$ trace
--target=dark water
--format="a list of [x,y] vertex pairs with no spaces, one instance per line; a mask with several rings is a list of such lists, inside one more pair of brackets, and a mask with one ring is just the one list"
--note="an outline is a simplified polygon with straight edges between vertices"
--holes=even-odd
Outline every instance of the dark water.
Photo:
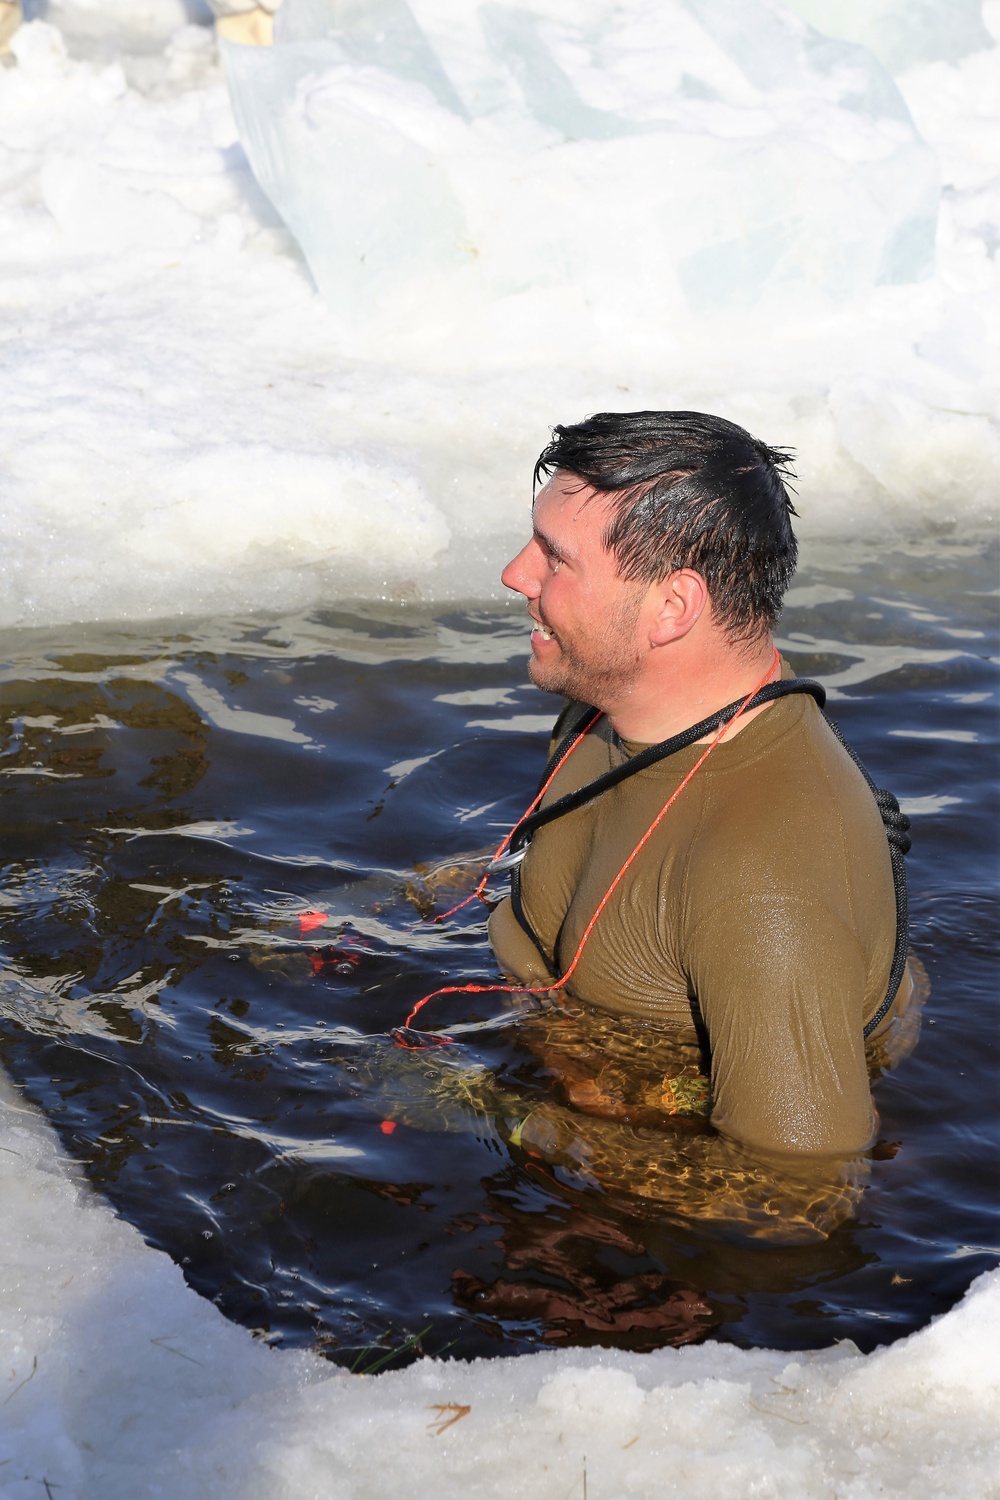
[[[373,1370],[388,1355],[519,1353],[552,1342],[601,1342],[642,1349],[698,1335],[744,1345],[814,1348],[848,1336],[865,1349],[897,1339],[955,1303],[974,1276],[995,1262],[995,1115],[997,615],[995,560],[955,551],[948,557],[814,565],[801,573],[780,636],[795,669],[837,689],[831,710],[880,783],[893,787],[915,817],[910,877],[913,942],[933,985],[918,1050],[875,1088],[882,1129],[871,1181],[856,1219],[814,1246],[748,1248],[571,1187],[526,1162],[459,1104],[442,1107],[440,1131],[387,1120],[392,1086],[370,1062],[417,997],[440,984],[493,976],[480,907],[445,928],[422,925],[403,888],[412,866],[495,844],[530,799],[555,705],[527,684],[525,618],[520,610],[381,611],[17,633],[5,638],[0,813],[4,823],[0,1056],[116,1209],[180,1263],[194,1288],[269,1341],[318,1347],[343,1363]],[[528,1088],[541,1088],[494,996],[443,998],[427,1022],[453,1030],[464,1058]],[[325,928],[303,933],[298,915],[315,907],[332,915]]]

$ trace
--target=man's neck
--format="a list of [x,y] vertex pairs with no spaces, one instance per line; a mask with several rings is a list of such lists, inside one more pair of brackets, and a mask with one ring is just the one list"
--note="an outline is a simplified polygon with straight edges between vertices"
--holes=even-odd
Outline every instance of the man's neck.
[[[649,654],[646,669],[620,702],[607,705],[606,712],[614,730],[622,740],[651,744],[670,738],[751,693],[761,682],[774,662],[774,646],[770,638],[738,651],[729,644],[688,642],[687,648],[671,655],[668,650]],[[736,735],[769,704],[747,712],[726,736]]]

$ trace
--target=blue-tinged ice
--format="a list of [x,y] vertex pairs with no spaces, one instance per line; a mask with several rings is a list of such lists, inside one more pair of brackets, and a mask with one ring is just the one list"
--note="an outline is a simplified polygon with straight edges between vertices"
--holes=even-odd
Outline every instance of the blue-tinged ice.
[[627,347],[647,344],[680,320],[752,309],[811,310],[863,296],[876,284],[915,281],[932,272],[938,193],[937,158],[920,138],[890,72],[863,45],[825,34],[776,0],[551,0],[457,6],[444,0],[284,0],[273,49],[226,46],[227,73],[240,134],[255,174],[296,236],[324,296],[349,336],[420,339],[422,348],[497,345],[535,330],[539,341],[585,357],[587,337],[613,333]]
[[993,46],[993,39],[983,23],[981,0],[785,0],[785,4],[821,32],[867,46],[894,75],[926,62],[943,61],[954,64],[969,54]]

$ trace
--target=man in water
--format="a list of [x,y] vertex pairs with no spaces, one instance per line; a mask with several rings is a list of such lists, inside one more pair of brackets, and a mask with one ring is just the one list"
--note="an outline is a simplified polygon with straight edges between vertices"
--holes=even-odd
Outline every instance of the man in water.
[[[556,986],[553,1005],[525,1024],[530,1044],[546,1063],[570,1108],[536,1110],[515,1130],[515,1141],[550,1157],[571,1142],[570,1116],[590,1115],[577,1153],[603,1185],[683,1202],[695,1215],[765,1219],[797,1197],[791,1217],[829,1227],[845,1210],[843,1163],[873,1145],[876,1128],[868,1072],[897,1050],[913,988],[909,972],[866,1047],[865,1030],[886,999],[896,939],[896,906],[887,837],[870,787],[807,693],[760,704],[536,830],[508,897],[490,917],[490,938],[501,967],[519,987]],[[601,714],[563,761],[542,801],[543,808],[729,705],[738,707],[766,681],[794,676],[773,648],[772,631],[796,561],[786,454],[769,448],[730,422],[694,412],[643,412],[600,416],[556,430],[537,464],[532,537],[502,572],[505,585],[523,595],[532,621],[530,674],[537,686],[570,699],[553,740]],[[718,1134],[678,1136],[668,1161],[650,1145],[654,1134],[702,1115]],[[775,1188],[764,1160],[799,1184],[790,1194]]]

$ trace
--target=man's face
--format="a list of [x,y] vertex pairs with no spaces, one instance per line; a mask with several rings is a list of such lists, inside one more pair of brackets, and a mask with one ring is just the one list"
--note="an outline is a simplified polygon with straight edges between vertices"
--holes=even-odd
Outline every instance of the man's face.
[[536,496],[533,512],[533,536],[504,569],[501,582],[524,596],[535,627],[531,635],[530,678],[541,688],[610,710],[620,705],[640,673],[649,643],[642,630],[643,606],[649,592],[646,585],[623,581],[618,575],[617,561],[600,539],[610,517],[609,499],[572,475],[558,471]]

